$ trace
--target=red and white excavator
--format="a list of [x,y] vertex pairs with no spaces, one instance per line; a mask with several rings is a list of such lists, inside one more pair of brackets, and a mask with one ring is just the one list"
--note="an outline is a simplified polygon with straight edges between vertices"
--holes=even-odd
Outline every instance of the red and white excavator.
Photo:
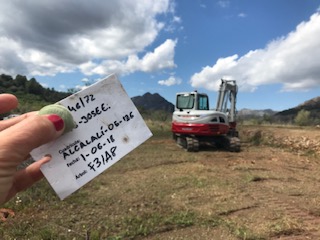
[[225,80],[221,79],[221,83],[219,93],[215,110],[209,110],[209,99],[207,94],[195,92],[184,92],[176,94],[176,104],[172,119],[172,127],[173,137],[177,142],[181,146],[190,152],[198,152],[201,144],[213,144],[218,147],[234,152],[240,152],[240,141],[236,127],[236,100],[238,87],[235,80]]

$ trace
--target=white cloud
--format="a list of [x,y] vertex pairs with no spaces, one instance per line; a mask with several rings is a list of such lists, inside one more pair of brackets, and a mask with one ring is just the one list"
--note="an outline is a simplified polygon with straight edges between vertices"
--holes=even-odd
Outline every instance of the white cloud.
[[66,85],[62,84],[60,86],[59,84],[59,88],[62,90],[65,90],[66,89]]
[[194,74],[191,78],[190,82],[193,87],[202,87],[212,90],[218,90],[219,83],[220,79],[226,77],[236,79],[241,91],[254,91],[257,87],[261,85],[278,83],[282,84],[284,91],[308,90],[314,88],[319,87],[320,83],[320,42],[317,36],[320,36],[320,13],[315,13],[310,17],[309,21],[300,23],[295,30],[291,32],[286,36],[275,40],[271,42],[263,49],[259,49],[251,51],[240,57],[236,55],[218,59],[216,63],[212,66],[206,66],[199,72]]
[[238,16],[238,17],[243,18],[247,17],[247,14],[243,13],[239,13]]
[[174,49],[176,45],[177,41],[178,40],[174,40],[168,39],[161,45],[154,50],[154,52],[150,52],[145,55],[141,61],[142,66],[142,70],[146,72],[150,72],[155,70],[159,70],[167,68],[171,68],[175,67],[174,60]]
[[174,51],[177,41],[175,40],[167,39],[164,43],[157,47],[153,52],[149,52],[144,55],[141,59],[136,55],[131,55],[125,60],[107,60],[103,61],[99,64],[93,63],[92,61],[85,63],[79,67],[82,73],[86,75],[94,75],[92,74],[106,75],[112,73],[116,73],[122,75],[124,75],[138,71],[148,72],[152,72],[162,70],[168,68],[172,68],[176,67],[174,60]]
[[89,87],[90,86],[82,85],[76,85],[75,88],[76,91],[81,91]]
[[218,5],[223,8],[226,8],[230,6],[230,1],[228,0],[221,0],[217,2]]
[[175,76],[170,76],[168,79],[164,80],[160,80],[159,79],[158,84],[167,86],[178,85],[182,83],[182,80],[179,78],[173,77]]
[[41,83],[40,81],[40,85],[45,88],[48,88],[49,87],[47,83]]
[[174,16],[172,21],[176,23],[181,23],[182,21],[181,17],[175,16]]
[[[88,1],[84,0],[71,1],[55,0],[29,1],[0,1],[0,7],[2,11],[0,18],[0,71],[8,74],[45,75],[54,75],[61,72],[70,72],[75,70],[80,64],[82,68],[89,68],[101,61],[115,61],[110,67],[117,68],[117,62],[130,56],[134,56],[142,52],[153,43],[161,30],[165,28],[167,24],[178,23],[182,20],[174,15],[174,5],[173,0],[152,0],[148,1],[138,0],[113,0],[109,1],[95,0]],[[161,21],[157,19],[159,15],[164,16]],[[168,63],[157,63],[164,65]],[[103,67],[100,72],[104,71]]]
[[173,33],[174,32],[178,29],[178,30],[182,30],[184,28],[181,25],[182,21],[181,17],[176,16],[174,15],[173,17],[168,23],[164,29],[167,32]]

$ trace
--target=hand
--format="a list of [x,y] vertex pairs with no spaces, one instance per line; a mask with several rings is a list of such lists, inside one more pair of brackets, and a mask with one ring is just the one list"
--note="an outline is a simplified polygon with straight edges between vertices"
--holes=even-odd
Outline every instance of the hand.
[[[29,153],[34,149],[57,138],[62,134],[64,127],[64,121],[57,115],[47,115],[41,116],[33,112],[10,119],[6,120],[0,122],[0,204],[4,203],[13,197],[18,192],[26,189],[39,180],[43,178],[43,175],[40,169],[41,165],[47,162],[51,159],[50,156],[45,156],[40,160],[33,163],[24,169],[17,171],[17,168],[22,162],[30,157]],[[0,94],[0,113],[7,112],[17,107],[18,101],[16,97],[10,94]]]

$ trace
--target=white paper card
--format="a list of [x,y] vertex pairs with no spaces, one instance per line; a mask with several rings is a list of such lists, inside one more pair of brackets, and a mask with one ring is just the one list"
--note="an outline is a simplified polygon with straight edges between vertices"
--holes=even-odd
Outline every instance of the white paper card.
[[60,101],[59,103],[68,108],[72,114],[77,126],[73,131],[62,136],[56,140],[41,146],[30,153],[35,160],[41,159],[45,154],[49,154],[53,157],[50,162],[43,165],[41,169],[47,179],[55,191],[62,200],[108,168],[152,136],[152,134],[146,125],[140,114],[118,80],[115,75],[110,75],[105,79],[67,98]]

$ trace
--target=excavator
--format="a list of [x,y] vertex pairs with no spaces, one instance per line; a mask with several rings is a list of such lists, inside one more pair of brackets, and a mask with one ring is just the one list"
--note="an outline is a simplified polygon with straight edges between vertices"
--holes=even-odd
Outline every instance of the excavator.
[[236,128],[236,100],[238,88],[235,80],[227,80],[221,79],[221,82],[215,110],[209,110],[209,98],[207,94],[195,91],[191,92],[182,92],[176,94],[176,100],[175,111],[173,112],[171,129],[173,134],[173,137],[177,144],[189,152],[198,152],[201,145],[214,145],[217,147],[233,152],[240,152],[240,143],[239,134]]

